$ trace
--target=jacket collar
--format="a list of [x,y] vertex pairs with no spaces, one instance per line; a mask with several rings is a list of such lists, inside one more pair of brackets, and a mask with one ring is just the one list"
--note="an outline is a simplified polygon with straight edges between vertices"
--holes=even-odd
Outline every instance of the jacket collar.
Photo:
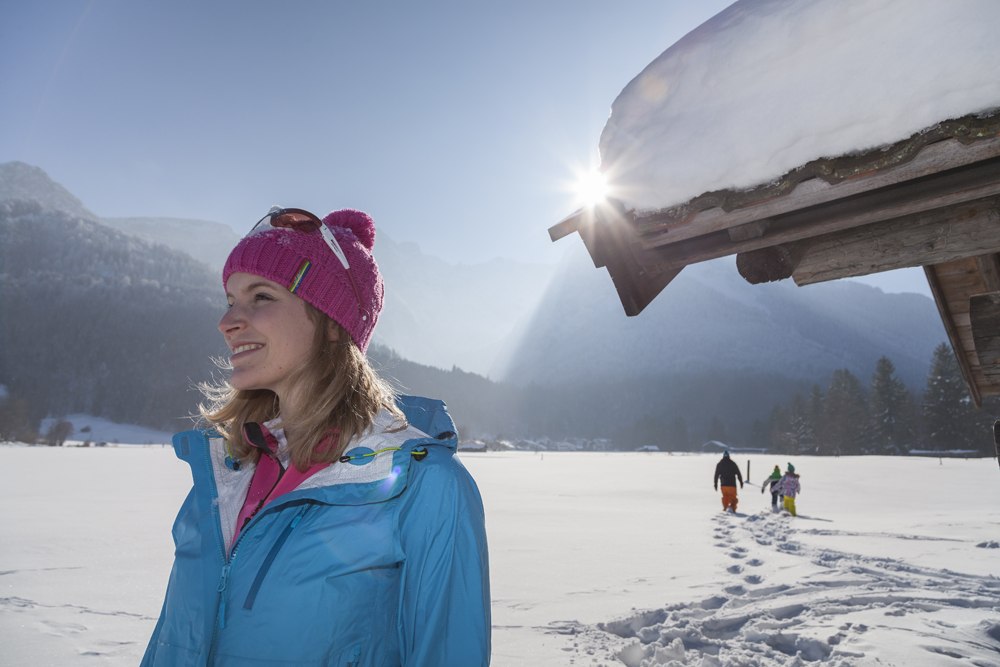
[[[443,401],[413,396],[401,396],[398,403],[409,425],[399,431],[390,413],[382,410],[369,432],[353,441],[345,454],[369,451],[382,453],[354,459],[346,463],[337,462],[311,476],[298,488],[282,496],[280,503],[306,498],[327,504],[357,505],[382,502],[398,495],[406,486],[410,467],[414,462],[413,451],[428,447],[443,448],[454,454],[458,440],[454,424]],[[173,441],[177,456],[191,465],[196,485],[208,483],[213,485],[212,496],[228,495],[226,489],[244,493],[253,472],[253,466],[246,466],[237,471],[226,467],[223,441],[215,431],[189,431],[175,435]],[[199,468],[208,475],[199,474]]]

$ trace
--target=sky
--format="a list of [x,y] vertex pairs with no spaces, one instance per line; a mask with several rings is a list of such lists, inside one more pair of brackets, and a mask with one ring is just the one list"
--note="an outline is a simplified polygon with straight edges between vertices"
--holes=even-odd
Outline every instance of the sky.
[[[242,234],[273,204],[302,207],[321,213],[348,206],[371,212],[379,229],[398,242],[417,242],[424,252],[452,262],[479,263],[496,257],[555,265],[578,239],[552,243],[546,230],[580,205],[574,183],[599,164],[598,143],[615,97],[643,68],[683,36],[728,6],[729,0],[636,0],[621,4],[594,0],[513,1],[498,4],[434,0],[422,3],[297,1],[135,2],[128,0],[62,0],[40,3],[0,0],[0,162],[18,160],[40,167],[102,217],[172,217],[221,221]],[[888,292],[913,291],[930,295],[921,268],[863,278]]]
[[[717,454],[490,452],[460,454],[483,494],[490,554],[494,665],[498,667],[578,666],[661,667],[738,665],[842,667],[846,665],[996,665],[1000,628],[997,525],[1000,520],[1000,488],[996,460],[905,457],[736,456],[749,481],[739,492],[738,514],[722,514],[719,493],[710,485]],[[133,446],[98,448],[0,446],[0,470],[46,470],[46,485],[35,475],[11,475],[0,488],[0,506],[17,510],[0,513],[0,559],[4,592],[0,600],[0,638],[5,664],[133,666],[138,663],[158,616],[173,555],[170,527],[191,482],[190,472],[169,447]],[[776,464],[783,469],[788,460],[802,476],[797,517],[770,512],[770,497],[756,486]],[[115,479],[115,484],[95,484],[94,479]],[[66,507],[86,507],[85,516]],[[973,503],[966,489],[977,489]]]
[[549,240],[546,229],[577,207],[571,182],[597,162],[598,139],[617,93],[648,63],[679,38],[729,4],[729,0],[607,2],[602,0],[513,1],[501,3],[438,1],[416,3],[304,1],[135,2],[131,0],[63,0],[41,3],[0,0],[0,162],[18,160],[41,167],[100,217],[159,216],[213,220],[246,230],[273,204],[302,207],[321,213],[344,207],[364,208],[393,240],[418,242],[424,251],[453,261],[480,262],[497,256],[532,262],[556,262],[563,248]]

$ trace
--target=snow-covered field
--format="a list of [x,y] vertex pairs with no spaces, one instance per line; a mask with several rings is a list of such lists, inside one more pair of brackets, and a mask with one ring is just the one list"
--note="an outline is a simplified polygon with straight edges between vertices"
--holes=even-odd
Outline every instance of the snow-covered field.
[[[803,483],[799,518],[769,512],[769,498],[747,484],[738,515],[725,515],[710,482],[717,456],[649,453],[514,453],[462,454],[485,496],[490,541],[494,622],[494,666],[541,665],[1000,665],[1000,473],[996,461],[901,458],[794,458]],[[0,665],[136,665],[157,615],[171,559],[170,524],[188,486],[188,471],[168,447],[63,448],[0,446],[0,587]],[[757,481],[786,457],[753,455],[752,480]]]

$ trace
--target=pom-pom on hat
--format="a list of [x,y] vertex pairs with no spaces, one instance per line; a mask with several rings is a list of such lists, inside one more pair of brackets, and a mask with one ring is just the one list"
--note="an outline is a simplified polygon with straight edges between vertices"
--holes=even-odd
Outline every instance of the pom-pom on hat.
[[346,269],[319,232],[263,227],[243,238],[231,252],[224,266],[222,279],[224,288],[232,272],[244,272],[260,276],[281,284],[331,318],[344,328],[361,351],[366,351],[383,304],[384,288],[380,272],[372,254],[375,238],[375,229],[373,219],[362,211],[345,209],[330,213],[321,221],[333,234],[344,253],[350,268]]

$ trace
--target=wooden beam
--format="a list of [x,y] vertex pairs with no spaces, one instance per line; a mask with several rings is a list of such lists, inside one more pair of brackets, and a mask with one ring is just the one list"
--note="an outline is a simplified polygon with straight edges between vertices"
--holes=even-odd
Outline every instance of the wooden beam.
[[988,381],[994,384],[1000,384],[1000,292],[992,292],[983,294],[975,295],[970,298],[970,315],[974,344],[981,372]]
[[736,260],[738,272],[748,283],[757,284],[785,279],[792,276],[801,259],[805,244],[790,244],[770,247],[738,254]]
[[636,241],[631,213],[620,206],[612,202],[583,215],[577,229],[589,252],[596,268],[606,267],[627,316],[636,316],[678,275],[683,267],[663,270],[654,264],[648,264],[648,254]]
[[548,229],[551,241],[554,242],[574,232],[578,231],[582,220],[587,212],[586,209],[581,208],[570,214]]
[[977,264],[988,292],[1000,292],[1000,255],[993,253],[980,256],[976,258]]
[[819,237],[797,245],[801,250],[801,258],[794,271],[795,284],[803,285],[909,267],[939,264],[960,258],[985,254],[989,257],[1000,251],[1000,199],[990,198],[971,203],[937,209]]
[[625,270],[621,270],[617,265],[609,264],[608,270],[627,316],[632,317],[639,315],[680,272],[681,268],[648,276],[641,272],[635,273]]
[[726,231],[717,232],[675,243],[670,242],[669,234],[650,238],[643,236],[642,243],[657,255],[664,268],[676,268],[689,264],[775,245],[786,244],[853,228],[1000,195],[1000,156],[998,158],[892,187],[820,206],[793,212],[769,220],[769,226],[761,237],[734,242]]
[[961,340],[942,282],[937,274],[939,266],[924,266],[925,272],[931,292],[960,369],[971,397],[976,407],[982,407],[982,397],[979,386],[975,380],[966,349]]
[[[1000,156],[1000,135],[966,144],[954,138],[924,146],[912,160],[867,175],[854,177],[830,184],[817,177],[790,184],[790,191],[766,197],[757,202],[731,208],[724,205],[691,210],[687,205],[639,216],[643,234],[653,236],[662,236],[662,243],[672,243],[739,226],[751,222],[781,216],[795,211],[822,205],[916,180],[953,169],[971,165]],[[834,159],[826,161],[834,164],[838,161]]]
[[730,240],[736,242],[760,238],[765,234],[770,226],[770,220],[761,220],[748,223],[735,227],[729,228],[728,232]]

